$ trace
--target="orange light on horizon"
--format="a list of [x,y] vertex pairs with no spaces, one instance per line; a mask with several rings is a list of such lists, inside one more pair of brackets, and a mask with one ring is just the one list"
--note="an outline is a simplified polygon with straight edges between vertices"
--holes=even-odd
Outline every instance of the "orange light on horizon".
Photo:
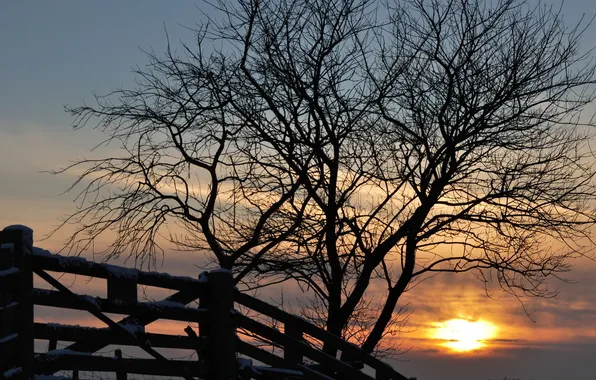
[[486,342],[495,336],[497,332],[497,327],[493,324],[482,320],[474,321],[470,321],[463,319],[452,319],[443,322],[435,323],[436,330],[432,337],[437,340],[444,341],[439,345],[449,348],[450,350],[463,353],[477,350],[486,346]]

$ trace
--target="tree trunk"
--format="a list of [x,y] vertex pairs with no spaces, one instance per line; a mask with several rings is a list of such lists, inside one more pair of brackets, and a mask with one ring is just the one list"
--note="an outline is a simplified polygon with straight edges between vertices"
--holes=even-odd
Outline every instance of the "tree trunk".
[[406,245],[406,259],[402,274],[397,282],[389,292],[387,299],[379,317],[371,332],[362,346],[362,350],[370,354],[379,343],[387,326],[391,320],[394,311],[398,301],[412,278],[412,274],[414,270],[416,247],[416,238],[414,234],[413,236],[409,236]]
[[[332,295],[330,296],[327,320],[326,323],[326,330],[330,333],[340,337],[342,336],[342,332],[345,326],[346,322],[342,319],[340,314],[341,298],[341,291],[337,291]],[[329,355],[335,357],[337,356],[337,348],[330,345],[329,342],[323,342],[323,351]]]

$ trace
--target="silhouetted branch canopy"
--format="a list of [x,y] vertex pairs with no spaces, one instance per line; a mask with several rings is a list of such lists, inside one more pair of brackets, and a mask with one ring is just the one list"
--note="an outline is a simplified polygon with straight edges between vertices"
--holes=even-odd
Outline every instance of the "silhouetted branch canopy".
[[[183,249],[207,255],[219,265],[234,270],[238,282],[250,288],[292,279],[313,296],[320,312],[309,314],[336,335],[357,331],[363,348],[372,351],[386,332],[400,298],[414,280],[436,272],[475,272],[483,282],[493,281],[514,295],[552,296],[545,280],[569,270],[570,259],[586,255],[595,218],[595,163],[592,149],[595,66],[591,50],[579,44],[588,23],[565,27],[560,9],[519,0],[297,0],[218,0],[195,28],[196,45],[169,46],[163,54],[148,53],[148,64],[134,69],[138,86],[97,97],[96,105],[68,108],[77,129],[88,125],[106,132],[107,143],[119,145],[121,155],[95,160],[80,160],[61,171],[77,173],[80,207],[64,221],[79,225],[66,247],[79,252],[88,248],[102,233],[115,232],[115,239],[105,252],[109,255],[127,254],[148,259],[160,251],[160,233]],[[376,311],[363,320],[362,305],[369,305],[376,280],[387,286]]]

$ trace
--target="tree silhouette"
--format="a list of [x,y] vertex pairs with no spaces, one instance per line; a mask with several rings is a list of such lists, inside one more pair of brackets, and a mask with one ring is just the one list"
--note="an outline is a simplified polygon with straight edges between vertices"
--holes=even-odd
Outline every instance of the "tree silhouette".
[[[210,254],[220,266],[234,270],[237,282],[262,286],[292,279],[313,294],[309,316],[336,335],[357,336],[364,350],[371,352],[387,332],[402,294],[416,281],[436,272],[474,272],[482,282],[495,282],[514,295],[552,296],[545,279],[569,270],[569,259],[586,254],[581,244],[595,220],[594,156],[590,148],[592,122],[583,112],[594,97],[594,61],[579,45],[585,26],[565,27],[559,10],[518,0],[407,0],[386,3],[372,0],[224,0],[211,4],[215,13],[196,28],[197,46],[185,45],[180,53],[169,46],[164,55],[148,54],[149,64],[135,70],[138,86],[97,97],[97,105],[68,108],[77,129],[89,124],[107,133],[107,143],[120,144],[122,155],[94,160],[81,160],[60,171],[79,172],[80,207],[64,221],[79,226],[66,245],[79,253],[105,232],[115,231],[117,237],[106,252],[112,256],[125,252],[139,258],[153,257],[160,250],[156,236],[176,224],[179,232],[168,235],[181,248]],[[375,281],[384,281],[385,293],[379,298]]]

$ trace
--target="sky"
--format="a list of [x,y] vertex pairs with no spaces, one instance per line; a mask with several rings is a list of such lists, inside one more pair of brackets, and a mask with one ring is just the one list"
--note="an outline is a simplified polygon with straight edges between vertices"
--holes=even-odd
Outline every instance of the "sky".
[[[45,236],[65,213],[74,210],[73,194],[62,194],[75,179],[72,175],[52,176],[45,171],[58,169],[74,159],[93,156],[90,150],[100,142],[101,136],[92,130],[72,131],[72,118],[62,110],[64,105],[80,105],[93,99],[92,92],[102,94],[114,89],[135,85],[130,67],[146,63],[145,51],[162,51],[166,43],[166,27],[171,40],[192,42],[192,34],[182,26],[192,26],[201,16],[202,5],[194,0],[126,2],[105,0],[92,2],[74,1],[23,1],[0,1],[0,221],[0,228],[13,224],[23,224],[33,228],[37,239]],[[412,312],[408,320],[408,329],[394,338],[407,351],[391,362],[397,370],[408,376],[416,376],[419,380],[434,379],[484,380],[511,377],[523,379],[593,379],[596,368],[596,264],[578,261],[568,277],[574,284],[556,284],[562,292],[556,299],[524,299],[524,305],[530,316],[515,298],[496,292],[487,297],[482,286],[473,278],[462,275],[434,277],[407,293],[404,300]],[[457,318],[472,321],[485,321],[495,326],[494,337],[482,348],[461,354],[442,346],[433,337],[440,323]],[[194,266],[188,264],[200,259],[193,256],[170,253],[160,270],[183,275],[196,275]],[[585,13],[590,17],[596,13],[596,3],[592,0],[567,0],[563,7],[564,16],[571,24]],[[50,250],[59,250],[64,235],[58,235],[35,244]],[[596,45],[596,26],[591,26],[585,35],[584,46]],[[288,285],[284,294],[300,296],[298,290]],[[84,315],[70,316],[76,323],[85,324]],[[55,317],[46,309],[39,314],[45,318]],[[161,326],[167,330],[175,330],[174,326]]]

